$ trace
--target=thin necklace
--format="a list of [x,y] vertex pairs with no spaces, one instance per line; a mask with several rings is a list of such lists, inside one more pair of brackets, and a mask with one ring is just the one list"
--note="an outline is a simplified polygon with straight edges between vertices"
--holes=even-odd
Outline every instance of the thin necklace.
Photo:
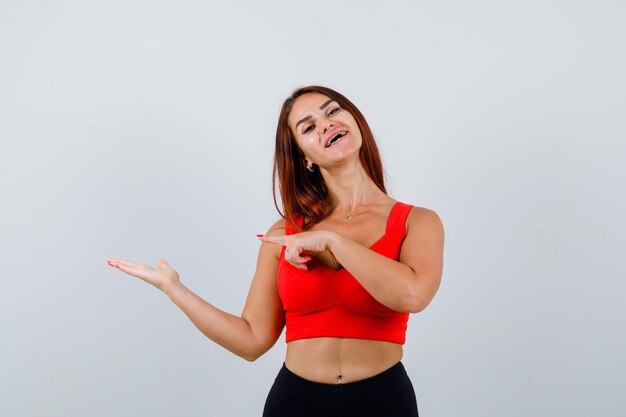
[[348,221],[352,221],[354,217],[355,216],[360,213],[353,213],[354,210],[350,210],[352,211],[347,212],[344,214],[344,218]]
[[358,212],[354,213],[354,209],[351,210],[346,212],[345,212],[344,216],[345,220],[350,221],[352,221],[354,217],[355,216],[360,213]]

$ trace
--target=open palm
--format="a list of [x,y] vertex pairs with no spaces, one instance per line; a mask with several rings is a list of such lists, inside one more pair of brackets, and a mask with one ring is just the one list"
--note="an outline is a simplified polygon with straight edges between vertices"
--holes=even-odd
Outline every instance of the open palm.
[[161,259],[157,262],[158,268],[117,258],[110,258],[107,262],[112,266],[117,268],[126,273],[141,279],[161,290],[179,281],[179,275],[165,260]]

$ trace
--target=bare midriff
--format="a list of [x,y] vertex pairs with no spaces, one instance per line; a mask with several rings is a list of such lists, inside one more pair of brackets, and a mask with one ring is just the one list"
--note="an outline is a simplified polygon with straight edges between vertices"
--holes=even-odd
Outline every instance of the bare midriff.
[[294,340],[288,343],[285,364],[290,371],[301,377],[311,381],[330,384],[349,383],[365,379],[381,373],[396,364],[402,359],[403,353],[402,345],[395,343],[383,341],[362,339],[327,337],[318,337]]

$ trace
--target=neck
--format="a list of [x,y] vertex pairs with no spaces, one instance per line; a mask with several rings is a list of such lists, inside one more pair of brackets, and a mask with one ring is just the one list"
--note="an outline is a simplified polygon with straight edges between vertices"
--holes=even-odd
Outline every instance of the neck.
[[387,197],[385,193],[379,189],[366,173],[358,158],[355,163],[347,164],[330,169],[326,168],[321,171],[328,190],[328,201],[331,212],[337,211],[343,214],[350,213],[359,208],[367,205],[380,203],[383,199]]

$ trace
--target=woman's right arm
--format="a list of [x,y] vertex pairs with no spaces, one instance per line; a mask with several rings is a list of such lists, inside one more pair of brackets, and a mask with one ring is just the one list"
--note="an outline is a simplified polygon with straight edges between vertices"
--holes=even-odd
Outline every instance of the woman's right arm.
[[[159,270],[146,266],[121,261],[117,263],[122,271],[143,279],[160,289],[184,312],[198,329],[210,339],[237,355],[249,361],[254,361],[272,347],[282,332],[284,325],[284,314],[276,283],[278,263],[281,246],[263,242],[260,247],[255,271],[244,308],[240,317],[221,310],[207,302],[182,284],[175,272],[176,279],[160,280],[155,278]],[[279,220],[266,232],[268,236],[284,234],[284,220]]]

